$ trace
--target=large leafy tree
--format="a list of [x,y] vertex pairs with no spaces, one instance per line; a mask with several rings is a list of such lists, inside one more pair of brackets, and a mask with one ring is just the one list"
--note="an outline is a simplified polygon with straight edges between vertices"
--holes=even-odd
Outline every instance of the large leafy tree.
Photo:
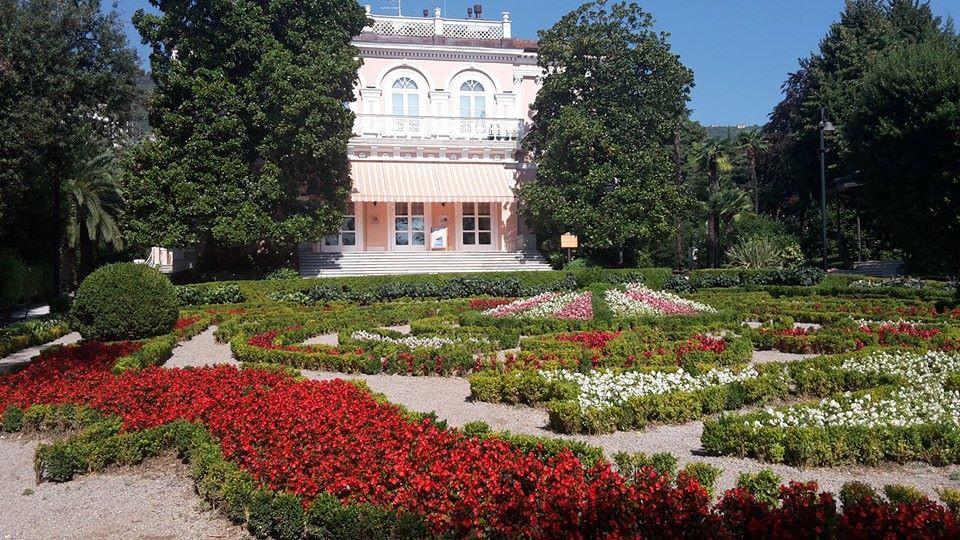
[[[17,249],[28,260],[51,260],[58,275],[62,252],[75,248],[78,244],[68,244],[64,223],[72,214],[68,200],[75,192],[71,183],[75,172],[81,169],[90,155],[114,146],[127,137],[133,106],[139,96],[135,82],[140,73],[135,52],[128,46],[116,11],[103,11],[100,0],[0,0],[0,245]],[[57,277],[57,288],[70,284],[62,280]]]
[[960,268],[960,40],[955,36],[944,37],[904,47],[879,60],[865,75],[857,102],[848,118],[845,131],[849,146],[850,165],[858,170],[868,206],[885,232],[907,253],[914,267],[955,275]]
[[687,200],[677,173],[675,139],[688,114],[686,107],[693,75],[670,50],[666,35],[652,31],[653,18],[634,3],[598,1],[586,4],[565,16],[550,29],[540,33],[539,63],[548,73],[533,106],[535,112],[533,128],[523,141],[538,163],[537,179],[518,188],[523,214],[549,250],[556,250],[558,235],[568,231],[578,234],[582,249],[591,257],[624,263],[642,261],[677,230],[675,214]]
[[[911,0],[847,0],[838,21],[832,24],[818,51],[801,61],[797,72],[790,74],[783,86],[784,97],[772,112],[764,131],[771,150],[758,158],[759,176],[767,183],[759,190],[766,197],[761,206],[789,222],[795,230],[805,238],[807,250],[812,253],[819,250],[819,222],[818,129],[821,108],[825,108],[833,124],[844,125],[857,105],[865,74],[872,64],[900,48],[940,36],[944,30],[943,22],[933,14],[928,3]],[[839,178],[853,178],[858,170],[845,158],[850,144],[842,130],[832,136],[827,156],[829,185]],[[844,207],[848,202],[837,200],[833,204]],[[868,219],[864,226],[870,230],[873,221]],[[837,233],[834,223],[831,227],[831,238]]]
[[226,2],[195,2],[187,0],[150,0],[161,14],[136,13],[133,22],[152,49],[151,64],[155,88],[150,117],[154,138],[139,148],[127,181],[131,197],[126,228],[136,245],[197,246],[207,261],[233,253],[257,253],[318,237],[336,226],[351,187],[346,149],[355,117],[345,104],[353,100],[353,89],[359,66],[358,52],[349,42],[367,24],[363,8],[358,3],[333,0],[241,0]]

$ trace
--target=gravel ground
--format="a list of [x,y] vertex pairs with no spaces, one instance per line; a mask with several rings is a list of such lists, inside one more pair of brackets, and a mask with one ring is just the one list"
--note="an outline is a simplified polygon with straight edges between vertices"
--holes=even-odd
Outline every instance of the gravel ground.
[[65,335],[53,341],[48,343],[27,348],[9,355],[0,359],[0,373],[3,373],[18,365],[26,363],[35,356],[39,354],[42,349],[55,345],[63,345],[75,343],[80,341],[81,337],[79,333],[74,332]]
[[226,364],[239,366],[239,362],[233,359],[229,343],[218,343],[213,335],[218,327],[212,326],[188,341],[179,343],[174,349],[171,357],[163,366],[168,368],[181,367],[197,367],[210,366],[218,364]]
[[0,539],[128,539],[172,540],[181,539],[239,539],[248,537],[240,527],[232,525],[217,512],[204,510],[204,503],[195,492],[185,466],[171,456],[152,459],[134,468],[113,468],[103,473],[78,477],[71,482],[34,484],[33,462],[37,441],[0,435]]
[[816,354],[803,354],[782,352],[775,350],[766,350],[762,351],[754,351],[752,358],[751,365],[763,364],[775,362],[788,362],[820,356]]
[[[303,371],[304,375],[311,379],[326,380],[341,378],[355,378],[365,380],[372,390],[385,394],[389,400],[418,411],[435,411],[439,417],[458,427],[470,421],[484,420],[494,429],[542,436],[574,438],[601,447],[609,457],[618,451],[654,453],[669,452],[677,456],[681,463],[704,461],[722,468],[725,473],[717,480],[717,489],[722,490],[733,487],[740,473],[758,471],[769,465],[751,459],[705,456],[700,445],[703,422],[658,426],[642,431],[633,431],[594,436],[563,436],[546,429],[547,414],[543,409],[469,401],[470,392],[467,380],[462,378],[420,377],[393,375],[350,375],[325,372]],[[846,481],[857,480],[869,483],[880,489],[884,484],[899,483],[915,486],[933,496],[936,487],[960,484],[948,478],[960,466],[934,467],[924,464],[903,465],[891,465],[880,468],[850,467],[814,468],[802,469],[780,465],[771,467],[786,480],[816,480],[822,489],[837,492]]]

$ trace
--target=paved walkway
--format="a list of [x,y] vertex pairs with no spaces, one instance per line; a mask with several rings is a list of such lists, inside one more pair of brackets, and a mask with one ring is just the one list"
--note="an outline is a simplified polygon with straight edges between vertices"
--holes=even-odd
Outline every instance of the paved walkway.
[[31,359],[39,354],[41,350],[54,345],[65,345],[79,342],[82,339],[79,333],[74,332],[63,336],[51,342],[44,344],[31,347],[12,353],[4,358],[0,359],[0,373],[6,373],[17,366],[28,363]]

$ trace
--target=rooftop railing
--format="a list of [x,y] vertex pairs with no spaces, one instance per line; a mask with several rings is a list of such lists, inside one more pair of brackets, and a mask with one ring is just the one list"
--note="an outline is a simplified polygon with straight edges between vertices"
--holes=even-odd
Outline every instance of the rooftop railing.
[[373,25],[366,27],[363,31],[380,35],[410,37],[424,37],[439,36],[456,39],[491,40],[508,39],[512,37],[512,25],[509,12],[502,12],[502,20],[464,19],[454,19],[442,17],[440,8],[434,8],[433,17],[408,17],[375,15],[371,15],[371,6],[365,6],[368,17],[373,20]]

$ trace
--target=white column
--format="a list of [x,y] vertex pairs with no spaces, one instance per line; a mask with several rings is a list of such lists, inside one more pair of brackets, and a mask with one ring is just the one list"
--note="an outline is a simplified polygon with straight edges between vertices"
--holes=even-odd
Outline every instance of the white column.
[[444,33],[444,22],[442,16],[441,7],[434,7],[434,34],[437,36],[442,36]]
[[510,20],[510,12],[504,11],[502,13],[502,17],[503,37],[506,39],[512,38],[512,24]]

